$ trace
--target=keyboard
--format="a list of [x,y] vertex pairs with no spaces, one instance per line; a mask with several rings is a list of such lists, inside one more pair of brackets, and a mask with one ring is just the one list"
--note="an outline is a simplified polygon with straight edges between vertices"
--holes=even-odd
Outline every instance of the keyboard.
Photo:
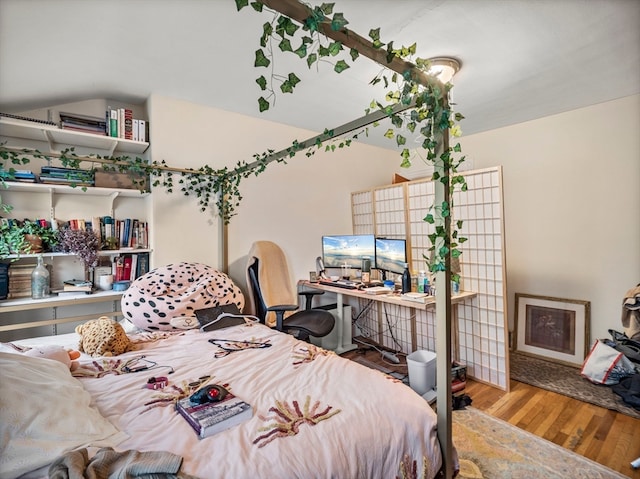
[[355,283],[351,281],[331,281],[321,280],[320,283],[324,285],[337,287],[347,289],[357,289],[358,287],[358,283]]

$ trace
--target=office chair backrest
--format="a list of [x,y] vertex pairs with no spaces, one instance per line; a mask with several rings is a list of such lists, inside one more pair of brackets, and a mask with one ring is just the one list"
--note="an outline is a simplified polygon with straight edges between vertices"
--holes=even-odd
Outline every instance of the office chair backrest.
[[[256,298],[251,277],[252,269],[256,277],[256,283],[259,287],[265,307],[286,304],[298,304],[298,294],[291,279],[288,264],[283,251],[277,244],[269,241],[255,241],[250,249],[246,274],[249,291],[249,308],[256,316],[261,317],[258,313],[259,303]],[[266,318],[266,325],[274,326],[275,320],[273,313],[269,313]]]

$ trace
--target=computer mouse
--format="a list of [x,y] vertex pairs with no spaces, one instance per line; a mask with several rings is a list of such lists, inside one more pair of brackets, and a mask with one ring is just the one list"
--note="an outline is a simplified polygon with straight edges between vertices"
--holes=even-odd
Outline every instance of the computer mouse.
[[203,404],[211,402],[218,402],[223,400],[227,396],[228,392],[223,386],[217,385],[208,385],[198,390],[190,396],[190,402],[194,404]]

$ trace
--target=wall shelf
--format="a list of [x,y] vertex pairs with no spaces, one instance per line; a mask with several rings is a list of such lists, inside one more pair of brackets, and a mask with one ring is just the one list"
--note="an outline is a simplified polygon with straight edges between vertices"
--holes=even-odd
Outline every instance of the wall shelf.
[[61,129],[56,126],[6,118],[2,117],[0,121],[0,136],[13,139],[12,143],[18,143],[17,147],[26,140],[48,143],[50,152],[58,152],[69,147],[84,147],[105,152],[109,156],[126,153],[141,154],[148,149],[149,143],[87,133]]

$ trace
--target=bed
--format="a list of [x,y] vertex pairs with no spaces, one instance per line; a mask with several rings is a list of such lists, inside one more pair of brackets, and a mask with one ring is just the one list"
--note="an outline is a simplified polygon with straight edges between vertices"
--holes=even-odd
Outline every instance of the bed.
[[[49,464],[67,449],[88,447],[90,457],[101,447],[112,447],[116,451],[167,451],[182,458],[180,473],[204,479],[277,477],[281,478],[434,478],[443,463],[436,433],[436,415],[427,403],[401,381],[256,322],[203,333],[196,329],[179,332],[146,332],[128,333],[135,349],[118,356],[93,358],[82,353],[74,372],[58,361],[27,357],[5,344],[0,352],[0,366],[3,377],[0,387],[0,402],[2,454],[0,477],[46,477]],[[174,399],[205,383],[225,384],[232,393],[253,405],[253,417],[237,426],[202,440],[173,407]],[[77,349],[76,333],[19,341],[21,345],[55,344]],[[150,377],[168,377],[169,383],[163,390],[147,388]],[[126,365],[149,367],[143,371],[125,373]],[[25,417],[17,418],[15,409],[22,410]],[[86,435],[81,431],[90,423]]]

